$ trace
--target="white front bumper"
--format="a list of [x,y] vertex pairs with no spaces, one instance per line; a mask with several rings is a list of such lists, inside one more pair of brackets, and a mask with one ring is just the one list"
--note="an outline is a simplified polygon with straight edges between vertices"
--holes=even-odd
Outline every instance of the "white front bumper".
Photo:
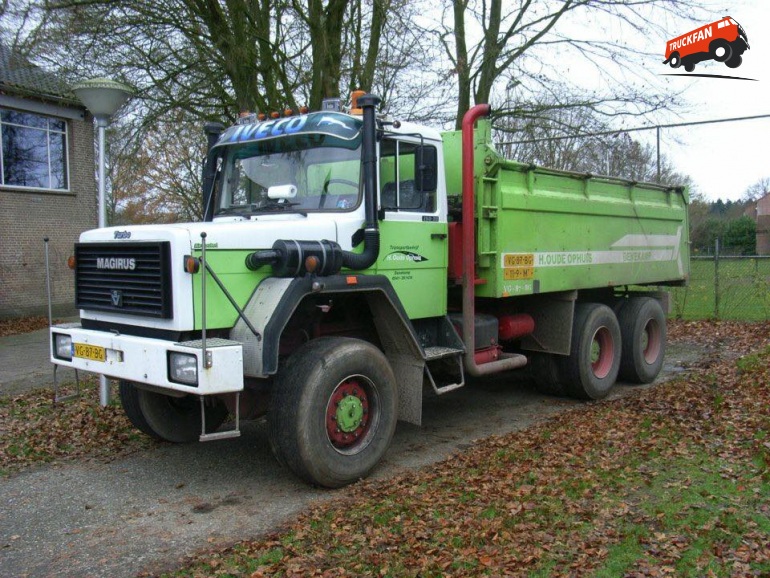
[[[241,343],[213,338],[207,342],[207,351],[210,355],[211,367],[204,368],[203,352],[200,346],[187,343],[176,343],[169,341],[83,329],[79,324],[66,324],[51,327],[50,352],[51,362],[59,365],[102,374],[112,378],[147,384],[161,388],[199,395],[207,395],[243,391],[243,353]],[[57,357],[54,348],[54,334],[70,335],[73,343],[81,343],[106,348],[106,362],[73,357],[69,360]],[[169,351],[195,354],[198,362],[198,385],[194,386],[169,381],[168,356]]]

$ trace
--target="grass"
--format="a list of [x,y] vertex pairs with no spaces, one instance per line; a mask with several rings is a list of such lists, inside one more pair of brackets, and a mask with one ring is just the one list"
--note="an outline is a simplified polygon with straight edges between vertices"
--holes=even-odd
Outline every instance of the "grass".
[[[720,550],[738,551],[746,537],[754,534],[767,536],[770,519],[767,515],[767,500],[761,497],[769,488],[758,474],[757,468],[749,464],[735,464],[728,467],[718,455],[710,454],[696,445],[690,445],[686,457],[660,459],[651,465],[658,474],[647,483],[631,479],[632,487],[614,497],[635,504],[634,515],[620,519],[614,529],[622,539],[610,549],[603,564],[593,575],[611,577],[623,575],[640,567],[655,567],[679,576],[702,576],[710,572],[717,576],[733,575],[739,562],[732,558],[718,555]],[[770,572],[770,559],[754,563],[747,555],[739,569],[760,572]]]
[[721,258],[719,262],[719,310],[716,309],[716,290],[717,280],[715,264],[713,259],[692,258],[690,265],[690,281],[687,287],[677,288],[672,291],[673,305],[671,314],[683,319],[707,319],[712,318],[732,320],[755,321],[770,320],[770,259],[747,258]]

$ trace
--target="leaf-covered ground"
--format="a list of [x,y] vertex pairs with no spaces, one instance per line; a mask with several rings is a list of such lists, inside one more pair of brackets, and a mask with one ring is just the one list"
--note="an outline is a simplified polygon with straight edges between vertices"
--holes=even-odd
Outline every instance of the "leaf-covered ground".
[[527,430],[480,441],[472,448],[428,469],[384,481],[359,483],[350,489],[349,497],[314,508],[278,533],[223,550],[201,554],[172,576],[568,576],[770,576],[770,347],[770,324],[751,325],[691,322],[671,324],[671,339],[707,344],[714,354],[686,376],[615,401],[587,404]]
[[[470,449],[430,468],[381,482],[364,482],[351,487],[347,498],[313,509],[277,534],[199,556],[175,576],[465,576],[469,575],[510,576],[770,576],[770,387],[768,383],[770,323],[750,325],[737,323],[674,322],[669,325],[670,341],[706,345],[710,357],[684,377],[617,401],[588,404],[516,434],[482,440]],[[99,408],[96,381],[89,379],[81,399],[53,406],[51,390],[0,399],[0,473],[11,473],[38,463],[80,459],[110,459],[155,445],[131,426],[118,405]]]
[[[28,317],[5,319],[0,319],[0,337],[18,334],[25,333],[45,328],[49,326],[48,318],[41,316]],[[54,323],[59,323],[59,320],[55,320]]]
[[[81,458],[112,459],[156,444],[149,438],[142,434],[131,425],[117,402],[105,408],[99,406],[98,383],[94,375],[81,380],[81,398],[53,404],[53,393],[51,389],[37,390],[12,397],[0,398],[0,475],[7,475],[35,464]],[[60,391],[60,395],[76,393],[75,385],[68,385]]]

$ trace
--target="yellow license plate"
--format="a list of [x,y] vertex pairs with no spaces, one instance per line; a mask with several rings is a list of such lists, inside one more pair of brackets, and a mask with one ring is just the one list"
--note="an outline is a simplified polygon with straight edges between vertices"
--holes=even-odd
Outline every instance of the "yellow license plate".
[[516,267],[514,268],[506,268],[503,270],[504,274],[504,280],[526,280],[534,278],[534,267]]
[[531,254],[504,254],[504,268],[519,267],[530,267],[534,266],[534,254],[530,253]]
[[106,360],[106,349],[103,347],[80,343],[74,343],[74,357],[83,358],[96,361],[105,362]]

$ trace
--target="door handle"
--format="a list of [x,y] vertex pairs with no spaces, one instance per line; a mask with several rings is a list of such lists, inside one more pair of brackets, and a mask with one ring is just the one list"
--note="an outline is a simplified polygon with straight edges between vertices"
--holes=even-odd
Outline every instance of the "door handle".
[[443,233],[432,233],[431,235],[431,239],[436,240],[443,240],[447,238],[447,234]]

